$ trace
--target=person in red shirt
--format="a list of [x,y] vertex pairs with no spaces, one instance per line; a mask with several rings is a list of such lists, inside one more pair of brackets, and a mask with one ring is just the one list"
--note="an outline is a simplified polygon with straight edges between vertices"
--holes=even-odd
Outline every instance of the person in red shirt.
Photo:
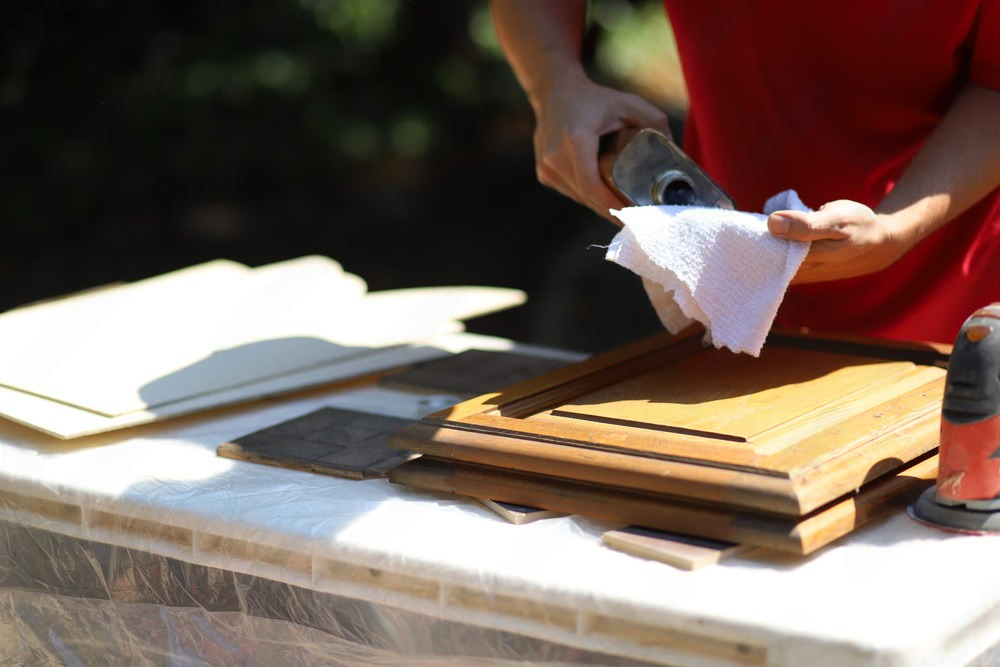
[[[732,195],[742,210],[759,211],[767,197],[792,187],[815,212],[778,211],[768,218],[768,229],[776,236],[813,243],[778,313],[778,323],[896,339],[952,342],[964,320],[975,310],[1000,297],[1000,0],[763,1],[751,3],[666,1],[690,98],[683,148]],[[594,83],[579,60],[586,8],[582,0],[492,0],[494,23],[503,49],[534,110],[537,123],[534,139],[538,180],[603,215],[623,205],[600,179],[597,163],[599,137],[625,127],[653,127],[669,133],[664,113],[639,97]]]

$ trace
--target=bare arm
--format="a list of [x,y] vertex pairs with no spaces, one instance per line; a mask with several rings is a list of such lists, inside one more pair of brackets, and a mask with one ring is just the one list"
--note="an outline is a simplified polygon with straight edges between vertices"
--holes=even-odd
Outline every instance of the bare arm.
[[627,126],[653,127],[669,133],[666,114],[637,96],[597,85],[587,75],[580,59],[585,17],[585,2],[578,0],[491,0],[495,28],[503,50],[535,113],[536,123],[534,142],[537,175],[540,182],[589,207],[610,220],[609,209],[621,207],[623,203],[606,187],[599,175],[597,158],[599,137]]
[[491,6],[495,29],[505,55],[533,107],[549,94],[554,82],[564,78],[587,78],[580,59],[585,23],[586,3],[581,0],[546,0],[542,2],[524,2],[520,0],[492,0]]
[[873,210],[859,203],[841,200],[826,204],[814,213],[778,212],[769,217],[768,225],[774,235],[791,239],[813,241],[809,254],[795,279],[796,283],[826,281],[874,272],[887,267],[922,240],[975,204],[1000,184],[1000,92],[969,84],[961,92],[891,193]]

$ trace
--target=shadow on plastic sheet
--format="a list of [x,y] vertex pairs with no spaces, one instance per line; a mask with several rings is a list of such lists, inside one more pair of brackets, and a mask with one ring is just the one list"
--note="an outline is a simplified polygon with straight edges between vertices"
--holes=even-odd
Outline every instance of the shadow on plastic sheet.
[[139,397],[154,415],[161,409],[181,402],[235,389],[253,392],[254,385],[260,385],[259,395],[266,396],[281,390],[269,389],[266,382],[340,362],[345,362],[373,351],[370,347],[339,345],[316,337],[288,337],[254,342],[213,352],[205,358],[145,384],[139,390]]

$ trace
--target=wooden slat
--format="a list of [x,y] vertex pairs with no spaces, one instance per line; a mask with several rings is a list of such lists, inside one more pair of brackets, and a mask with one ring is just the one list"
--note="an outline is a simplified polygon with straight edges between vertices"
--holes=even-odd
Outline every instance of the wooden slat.
[[521,525],[544,519],[562,516],[562,513],[509,502],[497,501],[485,498],[475,498],[479,503],[499,516],[511,523]]
[[776,517],[754,518],[751,525],[741,526],[738,514],[709,506],[686,502],[672,504],[663,498],[595,485],[589,485],[488,467],[453,463],[424,456],[397,468],[388,476],[392,482],[430,491],[454,493],[469,496],[486,496],[508,502],[533,504],[546,509],[611,521],[620,524],[635,524],[662,530],[685,533],[734,542],[745,542],[800,553],[792,533],[796,523],[793,519]]
[[778,348],[765,348],[759,358],[718,350],[709,351],[649,370],[624,382],[611,385],[558,406],[562,414],[624,419],[657,427],[722,434],[733,440],[750,441],[754,435],[774,428],[788,421],[789,416],[815,413],[830,403],[869,385],[874,385],[913,368],[912,362],[874,360],[862,357]]
[[615,451],[651,458],[682,461],[695,459],[701,463],[719,462],[722,466],[760,471],[759,458],[751,444],[731,441],[712,433],[696,434],[653,429],[643,425],[631,424],[624,420],[604,422],[592,420],[562,417],[560,413],[547,411],[524,419],[514,419],[493,414],[470,415],[460,425],[498,434],[518,434],[581,448]]
[[936,367],[920,366],[911,366],[899,373],[893,374],[866,386],[859,386],[853,391],[817,410],[797,416],[773,428],[753,435],[751,439],[756,443],[755,451],[762,455],[778,454],[794,445],[797,449],[802,440],[844,421],[870,407],[874,407],[944,376],[945,370]]
[[630,345],[597,355],[583,362],[564,367],[542,376],[470,400],[429,416],[437,421],[460,421],[469,415],[492,411],[502,405],[504,416],[521,417],[538,412],[575,396],[595,389],[635,373],[644,366],[651,366],[671,359],[696,353],[704,348],[701,338],[704,329],[692,327],[676,335],[664,333],[644,339]]
[[885,510],[914,497],[931,483],[937,471],[937,457],[935,453],[861,489],[858,494],[837,500],[801,519],[749,513],[672,498],[660,497],[594,485],[588,485],[493,468],[455,463],[424,457],[400,466],[389,474],[392,482],[427,490],[476,496],[486,495],[495,499],[517,503],[531,503],[547,509],[708,538],[758,546],[805,555],[843,536]]
[[934,482],[938,469],[938,457],[936,453],[920,459],[879,480],[856,495],[832,504],[800,521],[795,531],[795,538],[802,546],[803,553],[810,553],[844,535],[893,508],[903,507]]
[[788,478],[756,475],[737,469],[704,466],[694,462],[664,460],[596,449],[555,446],[515,434],[504,435],[418,423],[397,431],[390,437],[390,446],[444,459],[508,468],[537,474],[679,496],[795,516],[803,514],[795,487]]
[[689,536],[665,531],[658,531],[637,526],[629,526],[624,528],[608,531],[602,534],[602,540],[611,547],[624,552],[669,564],[684,570],[691,571],[713,565],[727,558],[753,548],[753,546]]
[[[943,394],[944,380],[942,376],[874,406],[800,441],[790,448],[769,458],[768,462],[770,467],[777,470],[787,470],[790,474],[799,475],[826,465],[831,460],[851,453],[872,452],[876,442],[889,442],[893,444],[891,451],[884,451],[886,455],[902,456],[905,452],[896,449],[897,442],[891,435],[915,421],[930,421],[939,424],[941,398]],[[938,445],[936,437],[932,442],[922,445],[918,455]]]
[[801,473],[793,482],[799,487],[797,495],[804,511],[809,511],[824,504],[833,498],[869,483],[885,475],[889,475],[914,460],[936,449],[939,439],[940,423],[935,413],[897,429],[886,433],[879,439],[858,450],[854,450],[815,469]]
[[767,345],[809,350],[819,350],[866,356],[882,359],[908,360],[921,365],[946,368],[952,348],[950,344],[927,341],[913,341],[891,340],[851,334],[824,332],[814,332],[807,328],[781,327],[774,327],[767,339]]

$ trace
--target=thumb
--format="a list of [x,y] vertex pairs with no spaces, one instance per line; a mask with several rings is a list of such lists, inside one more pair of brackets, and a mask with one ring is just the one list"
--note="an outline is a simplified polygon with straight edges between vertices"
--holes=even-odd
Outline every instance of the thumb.
[[807,242],[832,239],[837,240],[847,238],[845,234],[829,224],[833,220],[827,220],[833,216],[821,209],[817,211],[796,211],[790,210],[773,212],[767,219],[767,225],[771,234],[777,237],[791,240]]
[[639,128],[650,128],[658,130],[673,140],[668,117],[662,110],[638,96],[632,96],[630,106],[625,116],[626,123]]

